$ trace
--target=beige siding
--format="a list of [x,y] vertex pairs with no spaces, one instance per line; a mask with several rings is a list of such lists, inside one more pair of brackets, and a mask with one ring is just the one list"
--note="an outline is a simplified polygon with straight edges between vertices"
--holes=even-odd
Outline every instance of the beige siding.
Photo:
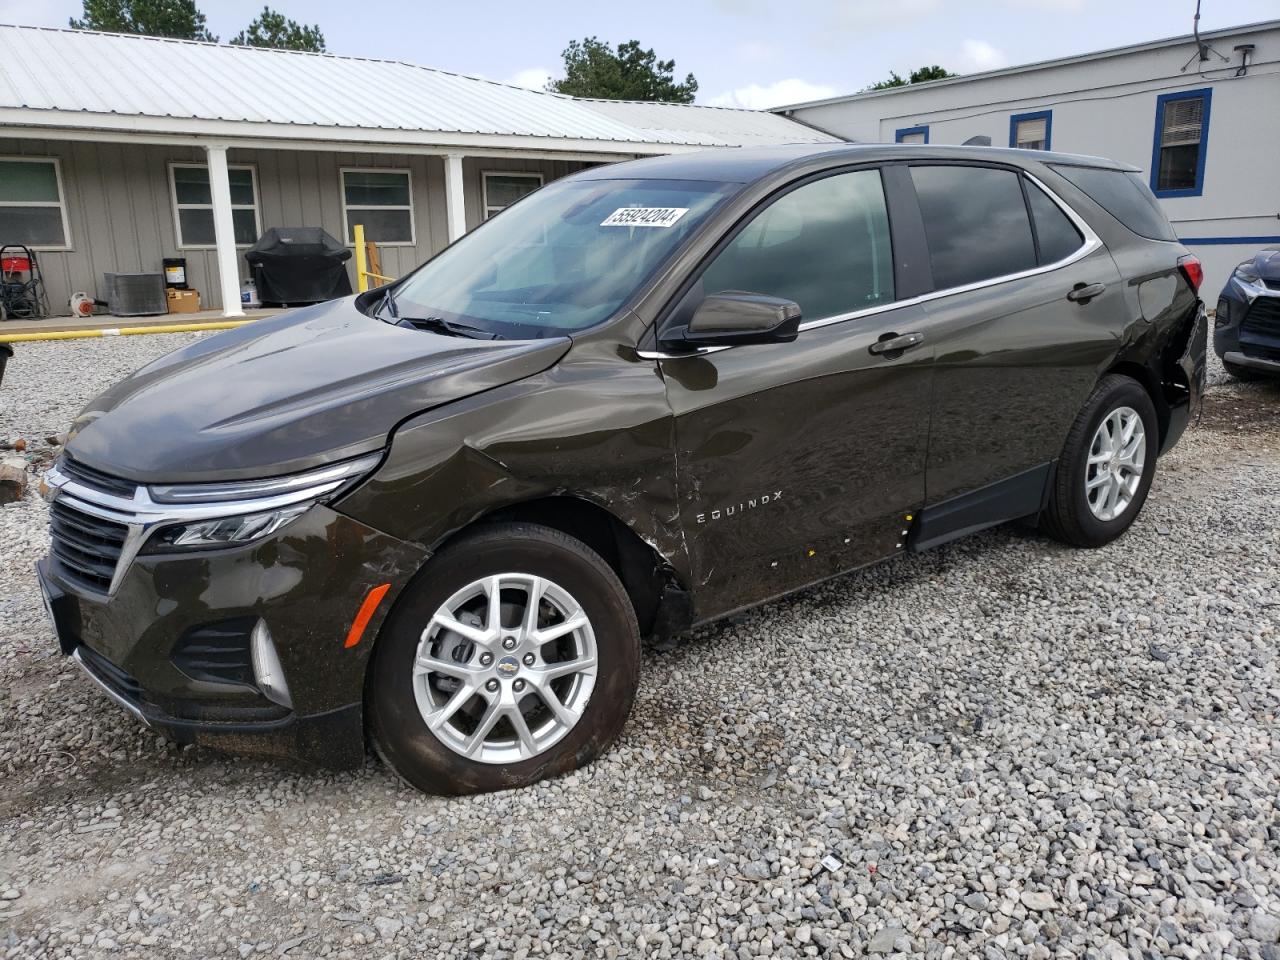
[[[204,162],[204,151],[198,147],[174,147],[9,139],[0,138],[0,155],[27,155],[60,158],[72,249],[39,253],[53,314],[66,314],[72,292],[98,293],[105,272],[161,271],[163,257],[186,256],[189,284],[199,291],[205,308],[221,308],[214,250],[178,249],[168,167],[171,162]],[[382,271],[393,277],[407,272],[446,245],[443,159],[434,156],[233,149],[228,153],[231,164],[251,164],[256,171],[261,227],[320,226],[340,240],[344,235],[340,173],[343,167],[384,167],[410,170],[414,206],[415,244],[380,248]],[[468,229],[482,221],[481,172],[507,170],[541,172],[546,182],[586,166],[578,162],[471,157],[463,161]],[[243,256],[239,258],[241,278],[248,275]]]

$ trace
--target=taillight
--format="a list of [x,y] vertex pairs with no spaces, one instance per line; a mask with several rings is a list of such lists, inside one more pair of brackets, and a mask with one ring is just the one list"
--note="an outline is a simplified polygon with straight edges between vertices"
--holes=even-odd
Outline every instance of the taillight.
[[1198,293],[1203,281],[1203,269],[1201,261],[1195,256],[1190,253],[1179,258],[1178,265],[1194,292]]

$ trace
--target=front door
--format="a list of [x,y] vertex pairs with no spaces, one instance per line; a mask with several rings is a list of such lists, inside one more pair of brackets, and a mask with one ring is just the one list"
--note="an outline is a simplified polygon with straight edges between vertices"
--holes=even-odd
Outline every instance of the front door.
[[921,330],[925,315],[919,304],[895,308],[895,274],[888,213],[878,168],[835,173],[800,185],[782,194],[738,230],[717,253],[672,316],[688,316],[705,295],[743,290],[791,299],[802,307],[802,329],[795,343],[742,346],[660,362],[676,424],[676,462],[682,521],[696,579],[699,619],[748,605],[902,550],[909,516],[923,503],[932,351],[927,340],[901,351],[878,352],[877,342]]

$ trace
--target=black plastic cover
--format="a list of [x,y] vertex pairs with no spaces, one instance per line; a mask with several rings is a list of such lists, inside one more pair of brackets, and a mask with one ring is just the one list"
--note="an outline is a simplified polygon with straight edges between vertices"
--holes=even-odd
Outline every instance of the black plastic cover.
[[352,255],[352,251],[323,229],[315,227],[273,227],[268,229],[245,255],[252,270],[260,299],[265,304],[284,304],[297,305],[325,301],[349,295],[353,290],[344,264]]

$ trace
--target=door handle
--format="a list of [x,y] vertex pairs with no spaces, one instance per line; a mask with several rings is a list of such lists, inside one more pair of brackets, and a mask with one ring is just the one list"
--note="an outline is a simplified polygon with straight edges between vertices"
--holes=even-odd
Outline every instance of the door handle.
[[1090,284],[1077,283],[1067,295],[1067,299],[1073,302],[1084,304],[1088,303],[1092,299],[1102,294],[1105,290],[1105,284],[1099,282]]
[[904,351],[920,344],[924,339],[924,334],[917,332],[900,335],[892,333],[883,335],[878,341],[870,345],[868,349],[872,354],[881,355],[900,354]]

